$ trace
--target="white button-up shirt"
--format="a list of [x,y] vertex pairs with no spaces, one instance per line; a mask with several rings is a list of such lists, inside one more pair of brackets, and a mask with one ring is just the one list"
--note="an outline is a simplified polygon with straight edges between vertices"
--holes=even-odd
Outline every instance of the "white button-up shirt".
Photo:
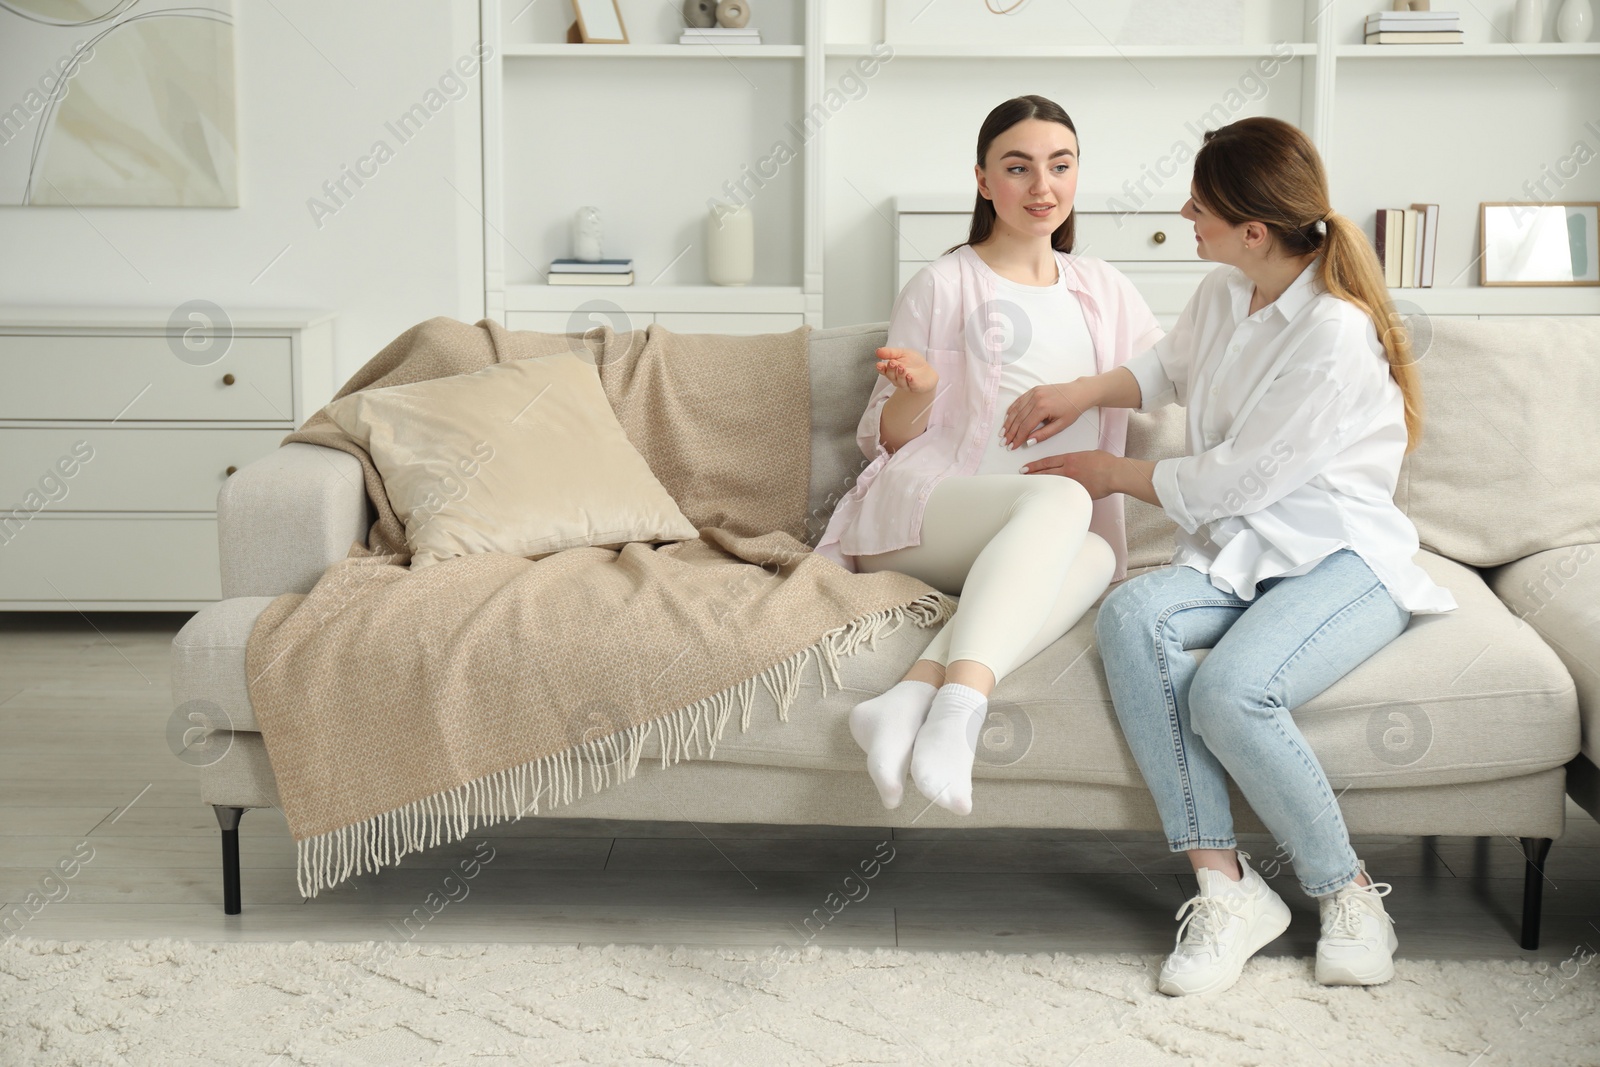
[[1317,281],[1314,260],[1275,302],[1249,315],[1254,285],[1237,267],[1222,266],[1205,276],[1171,332],[1125,364],[1141,385],[1141,413],[1176,401],[1186,407],[1187,456],[1158,460],[1153,471],[1154,490],[1164,510],[1180,527],[1173,563],[1206,572],[1215,586],[1250,601],[1263,578],[1306,574],[1324,557],[1347,546],[1360,555],[1396,601],[1412,613],[1443,613],[1459,606],[1413,559],[1420,548],[1416,527],[1392,500],[1407,442],[1403,395],[1394,380],[1372,321],[1358,306],[1329,294]]

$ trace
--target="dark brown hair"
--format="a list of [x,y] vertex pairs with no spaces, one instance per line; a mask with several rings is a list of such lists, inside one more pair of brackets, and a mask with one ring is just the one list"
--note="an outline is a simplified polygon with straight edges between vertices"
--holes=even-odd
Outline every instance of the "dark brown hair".
[[[1008,100],[994,108],[984,120],[978,135],[976,159],[978,167],[984,167],[989,149],[999,135],[1019,123],[1029,119],[1038,119],[1060,123],[1077,135],[1076,127],[1066,112],[1055,102],[1038,95],[1025,95]],[[978,191],[968,238],[963,244],[974,245],[987,240],[993,231],[996,215],[993,203]],[[1070,212],[1063,223],[1052,233],[1051,240],[1054,249],[1070,253],[1073,249],[1075,226],[1075,212]],[[960,248],[962,243],[946,250],[946,255]]]
[[1408,440],[1406,454],[1414,450],[1420,440],[1423,418],[1421,390],[1407,327],[1395,310],[1374,250],[1360,226],[1331,208],[1325,169],[1315,146],[1301,130],[1283,120],[1261,116],[1246,118],[1207,132],[1193,163],[1194,196],[1204,208],[1234,226],[1257,220],[1267,228],[1277,248],[1289,257],[1318,252],[1317,280],[1330,294],[1357,305],[1371,318],[1388,358],[1391,375],[1403,393]]

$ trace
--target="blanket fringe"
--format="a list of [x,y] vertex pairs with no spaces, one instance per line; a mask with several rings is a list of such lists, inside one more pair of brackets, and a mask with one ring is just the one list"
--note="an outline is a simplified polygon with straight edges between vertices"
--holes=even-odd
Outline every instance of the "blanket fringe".
[[829,675],[840,689],[839,658],[853,655],[864,644],[875,651],[877,637],[893,634],[908,620],[925,629],[951,617],[958,602],[937,590],[907,604],[865,615],[823,635],[817,642],[752,677],[659,718],[469,782],[344,827],[296,841],[297,881],[302,896],[311,897],[354,876],[392,865],[411,853],[465,838],[476,828],[539,813],[542,799],[552,808],[583,796],[586,765],[591,793],[634,777],[651,730],[660,729],[662,768],[693,756],[711,759],[737,701],[741,711],[741,731],[749,728],[757,681],[765,685],[785,723],[807,663],[815,658],[825,697]]

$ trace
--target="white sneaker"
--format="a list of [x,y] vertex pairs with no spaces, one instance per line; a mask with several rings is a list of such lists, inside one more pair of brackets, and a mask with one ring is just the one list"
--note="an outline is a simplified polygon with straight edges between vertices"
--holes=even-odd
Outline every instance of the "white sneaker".
[[1216,992],[1230,987],[1239,977],[1246,959],[1280,935],[1289,927],[1291,914],[1286,904],[1247,863],[1248,853],[1237,852],[1243,878],[1237,883],[1219,871],[1203,867],[1196,872],[1200,893],[1189,899],[1175,915],[1181,920],[1175,949],[1162,964],[1158,990],[1171,996]]
[[1381,899],[1393,890],[1387,882],[1360,886],[1352,883],[1336,893],[1320,899],[1321,931],[1317,946],[1315,976],[1320,983],[1332,985],[1373,985],[1389,981],[1394,975],[1393,954],[1398,945],[1391,918],[1387,914]]

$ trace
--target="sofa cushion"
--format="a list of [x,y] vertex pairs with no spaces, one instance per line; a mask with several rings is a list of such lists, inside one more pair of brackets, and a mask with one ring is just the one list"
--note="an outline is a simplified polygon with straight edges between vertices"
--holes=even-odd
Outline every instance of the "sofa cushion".
[[[1129,570],[1168,563],[1174,556],[1178,526],[1160,506],[1149,504],[1133,496],[1123,494]],[[1150,412],[1130,411],[1125,455],[1142,460],[1158,460],[1188,455],[1185,434],[1187,411],[1182,405],[1172,403]]]
[[537,559],[574,546],[616,547],[627,543],[694,540],[698,534],[625,433],[591,363],[566,353],[510,360],[467,373],[354,392],[325,406],[323,413],[370,454],[394,511],[404,522],[412,570],[469,554],[499,552]]
[[1485,576],[1494,592],[1507,604],[1513,613],[1552,647],[1574,680],[1583,728],[1582,750],[1592,763],[1600,763],[1600,544],[1585,544],[1540,552],[1488,572]]
[[811,472],[806,529],[808,545],[816,547],[837,504],[869,462],[856,445],[855,433],[877,376],[873,352],[887,342],[887,322],[811,331],[808,340],[808,364],[811,394]]
[[[1293,713],[1296,720],[1337,787],[1380,788],[1417,784],[1452,784],[1515,777],[1563,765],[1579,750],[1579,721],[1572,679],[1555,653],[1499,601],[1475,571],[1423,550],[1416,561],[1458,600],[1457,612],[1414,617],[1399,638]],[[1119,730],[1094,641],[1093,616],[1104,596],[1069,633],[1002,681],[995,691],[975,777],[1051,779],[1143,788],[1143,781]],[[765,692],[756,698],[749,731],[742,733],[735,715],[714,752],[717,761],[864,772],[864,757],[850,735],[847,718],[853,705],[887,690],[916,659],[933,634],[906,626],[877,640],[877,649],[838,661],[842,691],[830,683],[826,697],[820,693],[815,663],[804,670],[802,695],[783,724]],[[660,759],[653,735],[644,758]]]
[[1518,317],[1511,321],[1435,319],[1425,325],[1432,337],[1418,336],[1418,363],[1425,397],[1422,441],[1402,464],[1395,499],[1416,524],[1422,546],[1474,567],[1498,566],[1549,549],[1600,541],[1600,468],[1592,453],[1600,435],[1600,318]]

